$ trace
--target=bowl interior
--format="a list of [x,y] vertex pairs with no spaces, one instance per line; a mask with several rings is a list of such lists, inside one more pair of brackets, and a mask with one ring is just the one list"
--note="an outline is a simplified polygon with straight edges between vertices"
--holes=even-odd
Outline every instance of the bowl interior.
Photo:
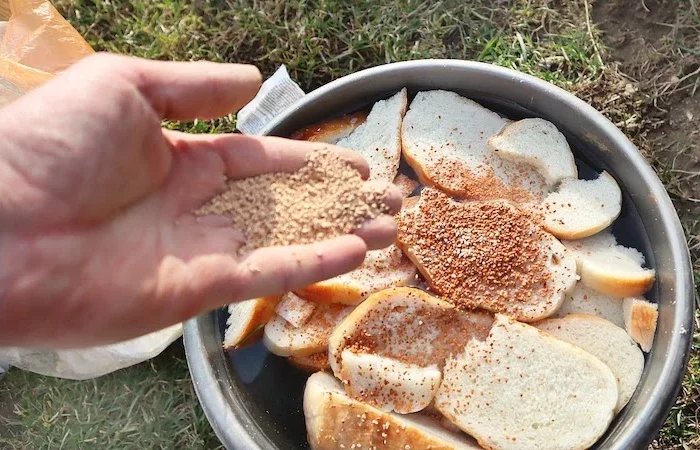
[[[637,248],[645,254],[648,266],[657,269],[658,281],[646,297],[660,305],[659,324],[654,347],[648,356],[641,382],[629,404],[616,418],[605,435],[593,448],[642,448],[655,436],[674,398],[685,366],[690,339],[677,336],[674,344],[673,331],[683,327],[692,334],[692,293],[683,291],[689,284],[683,252],[674,233],[677,217],[658,219],[663,214],[668,215],[669,200],[657,187],[648,182],[650,168],[641,167],[620,149],[614,137],[600,131],[602,117],[591,118],[585,108],[573,109],[567,95],[552,87],[552,92],[543,92],[544,87],[533,81],[535,86],[528,86],[528,80],[518,82],[505,78],[482,84],[489,77],[468,79],[457,77],[449,70],[437,70],[432,77],[422,77],[417,73],[381,78],[380,82],[359,79],[329,93],[320,92],[313,100],[295,111],[289,112],[269,130],[269,134],[286,136],[300,127],[319,120],[368,107],[377,100],[388,97],[406,85],[413,95],[420,90],[440,88],[455,91],[509,118],[541,117],[554,122],[566,136],[573,150],[581,178],[595,178],[596,174],[606,169],[619,181],[623,192],[622,212],[612,229],[621,244]],[[230,448],[308,449],[302,407],[302,395],[307,374],[293,367],[284,359],[268,353],[261,343],[245,349],[226,353],[220,347],[227,315],[224,309],[198,319],[192,326],[205,344],[208,364],[212,366],[225,400],[250,439],[229,441]],[[672,386],[661,393],[658,384],[658,377],[664,377]],[[652,402],[656,407],[656,415],[641,417]],[[400,169],[412,177],[411,169],[403,165]],[[211,421],[213,413],[204,404]],[[671,365],[664,359],[670,357],[675,361]],[[217,430],[224,443],[229,440]],[[486,93],[483,86],[492,86]],[[258,447],[249,447],[250,442]]]

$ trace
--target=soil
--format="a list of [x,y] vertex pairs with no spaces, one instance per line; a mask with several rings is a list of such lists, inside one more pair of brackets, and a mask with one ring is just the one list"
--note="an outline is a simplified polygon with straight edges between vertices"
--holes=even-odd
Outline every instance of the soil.
[[[618,64],[614,71],[628,75],[636,91],[632,98],[610,101],[609,93],[601,95],[595,106],[613,104],[613,111],[622,111],[621,118],[635,112],[641,113],[639,119],[634,121],[635,129],[622,128],[645,154],[660,174],[688,231],[688,237],[696,268],[700,268],[700,239],[697,234],[700,215],[700,68],[700,24],[697,18],[692,22],[688,13],[693,4],[685,0],[597,0],[593,9],[593,19],[599,29],[604,33],[602,37],[607,47],[607,60],[615,60]],[[697,438],[676,434],[680,428],[696,429],[693,417],[698,418],[698,391],[694,382],[687,379],[676,407],[680,423],[668,433],[657,438],[648,449],[697,449]],[[697,353],[695,349],[691,356],[695,361]]]
[[698,35],[688,35],[697,32],[683,23],[683,4],[677,0],[607,0],[597,2],[593,9],[593,19],[603,33],[603,39],[607,45],[610,56],[619,63],[619,70],[633,78],[645,106],[640,129],[635,141],[660,171],[666,172],[671,181],[665,180],[681,214],[700,216],[700,113],[700,72],[692,75],[700,66],[700,56],[678,53],[677,42],[689,42],[697,44]]

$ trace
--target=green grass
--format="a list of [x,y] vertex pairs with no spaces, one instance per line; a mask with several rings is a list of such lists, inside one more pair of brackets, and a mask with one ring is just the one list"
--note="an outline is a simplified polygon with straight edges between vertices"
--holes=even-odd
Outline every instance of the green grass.
[[179,342],[152,361],[93,380],[85,381],[71,381],[55,379],[12,369],[0,385],[0,398],[11,398],[15,404],[13,414],[7,417],[5,425],[9,435],[0,434],[0,448],[21,450],[99,448],[114,450],[125,449],[191,449],[220,447],[195,397],[181,346]]
[[[253,62],[268,76],[281,64],[286,64],[292,77],[307,91],[354,71],[390,62],[426,58],[462,58],[494,63],[532,74],[571,90],[601,110],[653,158],[655,149],[645,140],[651,126],[645,115],[652,99],[646,92],[624,90],[629,81],[616,70],[594,23],[589,31],[590,14],[581,2],[444,0],[433,2],[410,0],[383,2],[364,0],[262,0],[254,1],[216,0],[106,1],[58,0],[57,6],[96,49],[158,59]],[[218,444],[196,401],[179,345],[154,360],[94,381],[78,382],[58,380],[13,370],[0,382],[0,402],[11,394],[16,414],[4,414],[10,422],[4,426],[0,418],[0,448],[19,449],[72,448],[184,448],[193,449],[216,448]],[[681,396],[656,444],[657,448],[700,448],[698,421],[700,358],[695,350]],[[700,34],[696,2],[689,0],[677,27],[669,29],[669,60],[691,56]],[[212,122],[168,123],[169,127],[195,132],[223,132],[235,129],[234,115]],[[698,274],[700,253],[698,220],[685,220]],[[685,192],[683,184],[659,161],[657,165],[671,193],[678,198]]]

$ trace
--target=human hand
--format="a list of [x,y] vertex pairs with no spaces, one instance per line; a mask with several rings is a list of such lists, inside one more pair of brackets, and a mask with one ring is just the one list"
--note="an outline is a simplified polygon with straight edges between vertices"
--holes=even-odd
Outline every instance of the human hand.
[[[320,145],[277,138],[261,138],[238,135],[190,135],[161,129],[161,119],[183,120],[216,118],[242,107],[256,94],[262,78],[253,66],[200,63],[155,62],[99,53],[82,61],[47,84],[0,110],[0,345],[48,347],[92,346],[130,338],[154,331],[231,302],[288,291],[349,271],[362,264],[366,250],[388,246],[395,238],[395,224],[390,216],[380,216],[354,234],[311,245],[260,249],[242,258],[235,255],[244,238],[224,217],[197,219],[190,212],[225,188],[224,175],[236,179],[268,172],[292,171],[302,166],[306,154]],[[369,170],[365,161],[351,151],[337,149],[367,178]],[[386,201],[395,213],[402,204],[398,190],[388,187]],[[247,266],[261,268],[252,274]]]

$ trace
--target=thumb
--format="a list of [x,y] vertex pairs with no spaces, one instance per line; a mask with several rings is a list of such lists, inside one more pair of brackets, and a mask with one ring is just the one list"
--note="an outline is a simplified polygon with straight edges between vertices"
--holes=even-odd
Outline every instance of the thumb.
[[114,55],[104,55],[102,59],[118,68],[120,74],[135,86],[148,101],[161,119],[185,120],[217,118],[238,110],[252,99],[260,88],[262,78],[258,69],[254,66],[242,64],[225,64],[202,61],[198,62],[174,62],[154,61]]

